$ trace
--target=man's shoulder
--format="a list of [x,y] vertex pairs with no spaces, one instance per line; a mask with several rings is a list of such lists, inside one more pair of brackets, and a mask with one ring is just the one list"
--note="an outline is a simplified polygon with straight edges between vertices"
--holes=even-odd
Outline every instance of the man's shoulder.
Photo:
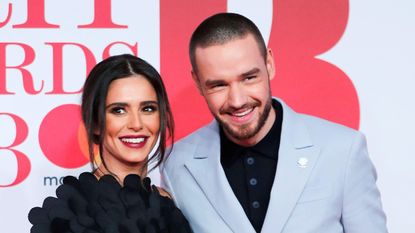
[[165,166],[170,167],[168,166],[173,166],[178,164],[182,164],[188,159],[192,157],[195,153],[197,147],[201,147],[213,140],[213,137],[219,137],[218,132],[218,127],[216,122],[212,122],[206,125],[205,125],[188,135],[174,143],[172,147],[171,146],[171,151],[167,158],[165,162]]
[[299,114],[300,116],[306,123],[309,127],[321,130],[321,129],[330,131],[341,132],[347,134],[353,134],[358,132],[357,130],[343,124],[335,122],[331,120],[324,119],[316,116],[304,114]]
[[174,143],[174,148],[176,148],[182,149],[184,147],[193,147],[200,143],[203,143],[205,140],[217,135],[218,132],[217,123],[214,121],[210,123],[203,126],[186,136]]
[[293,109],[281,99],[274,97],[274,99],[280,102],[283,107],[283,118],[287,117],[289,121],[305,125],[312,134],[317,133],[321,133],[322,135],[327,134],[332,134],[349,135],[360,134],[357,130],[339,123],[316,116],[297,112]]
[[364,136],[361,132],[348,126],[328,120],[318,117],[310,115],[304,114],[299,114],[299,116],[302,120],[306,126],[310,135],[311,135],[313,139],[319,139],[327,143],[331,143],[338,142],[347,143],[347,142],[351,143],[358,138],[362,139]]

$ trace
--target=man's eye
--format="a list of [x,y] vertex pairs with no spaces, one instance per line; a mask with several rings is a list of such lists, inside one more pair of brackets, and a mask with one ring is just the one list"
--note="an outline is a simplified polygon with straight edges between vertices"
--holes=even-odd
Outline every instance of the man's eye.
[[254,79],[258,76],[247,76],[245,79],[245,81],[249,81]]
[[126,112],[124,108],[119,107],[115,107],[111,109],[111,113],[119,115],[117,114],[124,114]]
[[215,84],[211,86],[210,85],[210,89],[216,89],[221,88],[225,86],[225,84]]

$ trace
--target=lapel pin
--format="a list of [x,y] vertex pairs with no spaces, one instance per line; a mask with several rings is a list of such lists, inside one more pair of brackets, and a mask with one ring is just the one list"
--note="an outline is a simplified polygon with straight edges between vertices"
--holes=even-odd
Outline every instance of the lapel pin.
[[304,157],[302,157],[298,159],[297,163],[298,167],[302,168],[306,168],[308,163],[308,159]]

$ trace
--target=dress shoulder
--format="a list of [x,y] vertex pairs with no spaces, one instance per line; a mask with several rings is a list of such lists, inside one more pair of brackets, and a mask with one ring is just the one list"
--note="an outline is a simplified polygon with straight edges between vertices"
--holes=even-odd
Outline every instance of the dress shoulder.
[[151,180],[147,177],[142,180],[138,175],[128,175],[124,180],[122,187],[113,176],[108,175],[102,176],[99,180],[91,173],[87,172],[81,174],[78,179],[72,176],[68,176],[63,179],[63,184],[58,187],[56,191],[56,197],[47,197],[44,201],[42,207],[36,207],[30,210],[28,217],[30,221],[33,225],[31,229],[31,233],[39,233],[94,232],[99,233],[103,232],[126,233],[173,232],[183,233],[192,232],[188,223],[181,212],[174,204],[170,198],[161,195],[157,187],[151,184]]

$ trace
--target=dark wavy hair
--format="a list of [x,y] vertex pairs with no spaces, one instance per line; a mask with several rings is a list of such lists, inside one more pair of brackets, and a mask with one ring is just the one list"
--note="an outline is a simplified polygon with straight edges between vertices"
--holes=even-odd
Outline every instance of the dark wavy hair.
[[145,166],[155,161],[157,162],[149,171],[159,166],[163,160],[165,155],[168,155],[171,150],[166,151],[168,137],[173,145],[174,138],[174,122],[166,90],[161,77],[157,70],[144,60],[129,54],[112,56],[100,62],[92,69],[87,78],[83,89],[81,109],[83,122],[84,122],[87,134],[88,148],[91,165],[93,170],[97,170],[94,152],[94,145],[98,145],[99,149],[99,153],[102,163],[107,170],[112,173],[107,167],[102,156],[104,135],[106,128],[105,121],[106,123],[105,106],[109,87],[112,81],[123,78],[127,78],[136,75],[142,75],[152,86],[156,92],[159,109],[160,131],[159,140],[159,144],[155,152],[147,161]]
[[267,54],[267,47],[260,31],[256,25],[251,20],[246,17],[236,13],[219,13],[211,16],[206,19],[196,28],[191,37],[189,45],[189,55],[193,71],[197,73],[197,66],[195,52],[197,47],[205,48],[214,45],[221,45],[233,40],[243,38],[248,35],[253,35],[253,36],[257,43],[265,62]]

